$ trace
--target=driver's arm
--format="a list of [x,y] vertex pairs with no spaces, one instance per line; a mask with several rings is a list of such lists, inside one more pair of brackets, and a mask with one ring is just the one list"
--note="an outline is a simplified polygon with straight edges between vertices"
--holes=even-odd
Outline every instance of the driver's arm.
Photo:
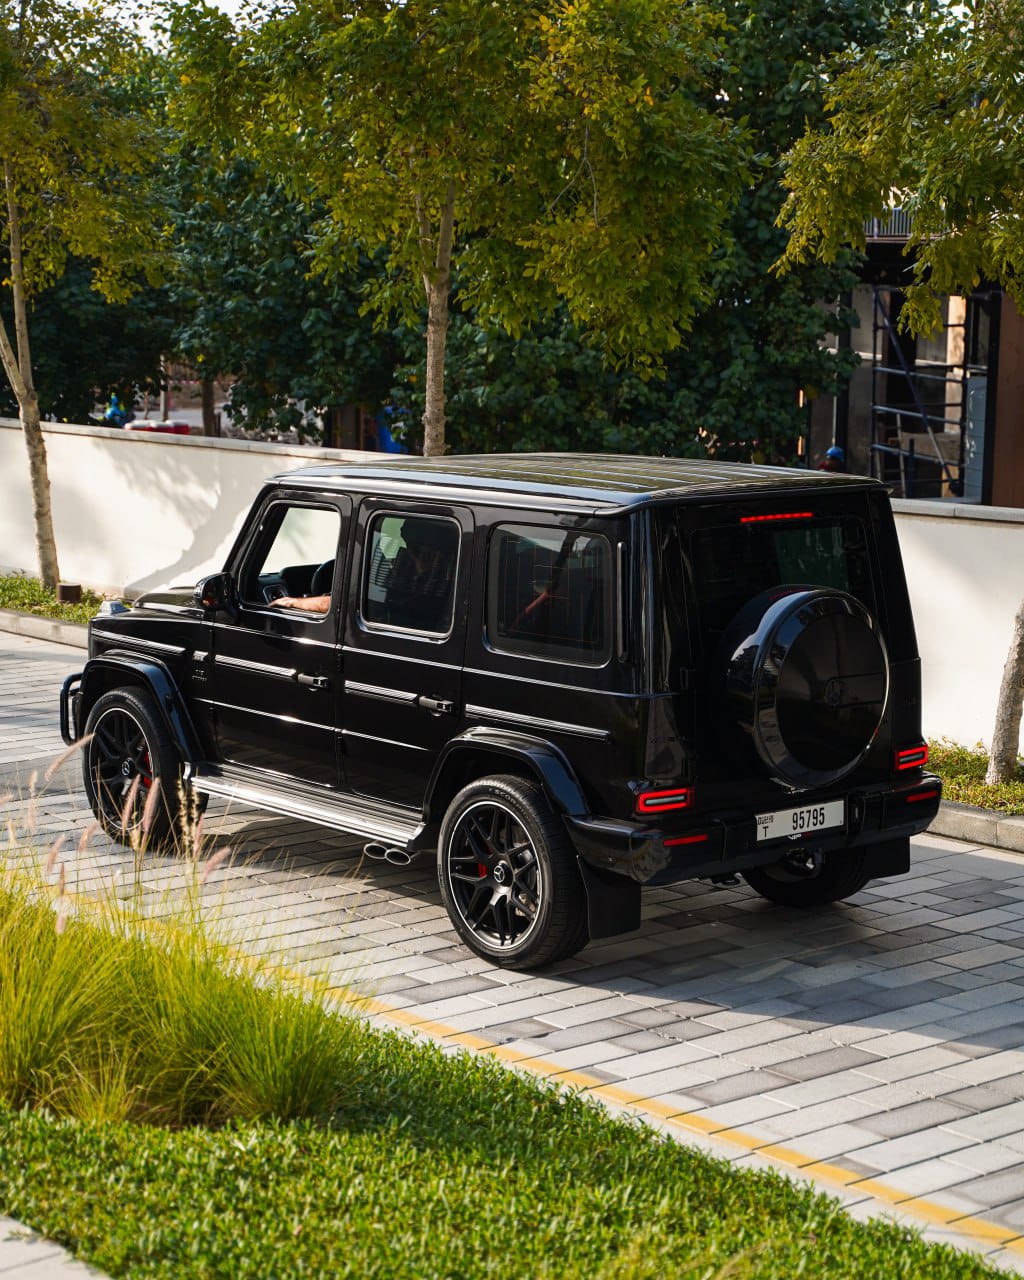
[[329,612],[331,598],[329,594],[323,595],[302,597],[284,596],[278,597],[270,602],[270,606],[321,614]]

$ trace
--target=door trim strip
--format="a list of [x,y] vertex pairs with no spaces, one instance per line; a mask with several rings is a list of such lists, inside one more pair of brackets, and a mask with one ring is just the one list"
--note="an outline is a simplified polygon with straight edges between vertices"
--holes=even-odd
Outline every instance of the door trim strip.
[[354,681],[346,680],[344,686],[345,692],[358,696],[378,699],[384,701],[406,705],[414,705],[419,695],[413,692]]
[[566,722],[480,706],[467,704],[464,710],[467,718],[490,720],[536,729],[545,729],[560,733],[601,741],[611,740],[611,731]]

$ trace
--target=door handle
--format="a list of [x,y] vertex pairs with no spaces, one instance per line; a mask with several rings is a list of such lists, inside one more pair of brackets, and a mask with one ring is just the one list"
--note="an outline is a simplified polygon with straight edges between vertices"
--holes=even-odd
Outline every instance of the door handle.
[[295,678],[298,683],[314,690],[325,690],[329,688],[329,681],[327,677],[323,676],[315,676],[297,672]]
[[420,694],[416,699],[416,705],[428,711],[433,715],[454,714],[454,701],[435,698]]

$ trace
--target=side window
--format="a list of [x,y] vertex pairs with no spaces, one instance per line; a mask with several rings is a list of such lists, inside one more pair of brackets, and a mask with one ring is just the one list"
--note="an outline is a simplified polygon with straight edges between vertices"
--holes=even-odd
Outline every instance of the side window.
[[275,503],[267,510],[263,535],[244,564],[239,585],[240,598],[249,602],[266,603],[283,596],[301,597],[327,595],[331,590],[340,533],[340,514],[337,509]]
[[370,526],[363,577],[362,616],[366,623],[438,635],[448,634],[452,624],[456,572],[461,533],[458,523],[447,518],[389,515],[374,516]]
[[487,617],[488,642],[496,649],[528,656],[599,665],[610,656],[611,552],[606,537],[576,531],[505,525],[495,529],[488,552]]

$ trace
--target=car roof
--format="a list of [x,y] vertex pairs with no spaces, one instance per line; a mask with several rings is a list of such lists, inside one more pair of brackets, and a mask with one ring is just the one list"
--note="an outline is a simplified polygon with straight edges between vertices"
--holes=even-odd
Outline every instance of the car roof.
[[344,462],[307,467],[273,476],[272,482],[290,486],[345,490],[364,487],[383,494],[416,497],[446,497],[456,500],[548,507],[554,501],[573,508],[621,510],[658,502],[741,493],[764,494],[772,490],[795,492],[809,488],[878,485],[867,478],[811,470],[693,459],[595,454],[549,453],[520,453],[480,455],[448,455],[437,458],[370,454],[366,462]]

